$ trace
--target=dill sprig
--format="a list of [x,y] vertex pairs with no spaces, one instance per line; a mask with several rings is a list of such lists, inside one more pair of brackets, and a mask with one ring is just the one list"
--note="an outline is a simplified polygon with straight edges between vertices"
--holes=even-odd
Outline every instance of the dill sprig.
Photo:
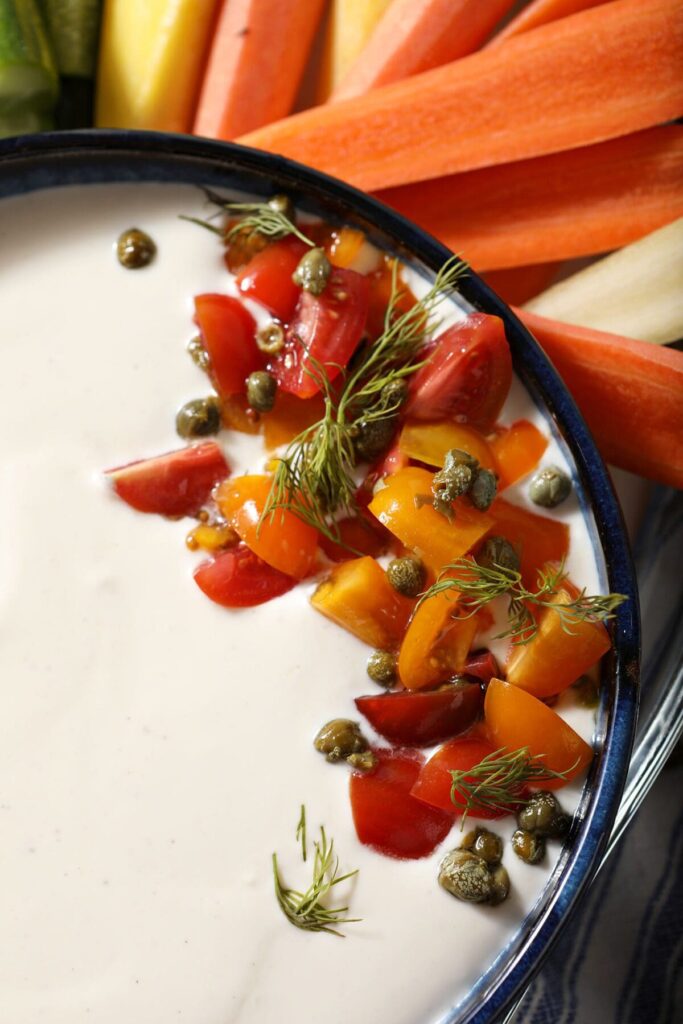
[[303,892],[286,887],[281,880],[276,852],[272,856],[275,892],[279,906],[292,925],[305,931],[324,932],[341,937],[345,937],[335,926],[356,922],[362,919],[347,917],[348,906],[327,907],[323,902],[334,887],[357,874],[357,870],[339,875],[339,861],[334,852],[334,841],[328,839],[323,826],[320,827],[320,840],[314,842],[314,851],[312,881],[308,888]]
[[286,213],[267,201],[251,202],[236,202],[229,200],[210,189],[206,188],[204,192],[209,202],[219,208],[214,217],[222,214],[241,215],[238,221],[227,231],[211,222],[212,218],[204,219],[184,216],[182,218],[205,228],[221,236],[225,242],[230,242],[236,235],[256,233],[272,241],[280,239],[292,234],[311,247],[316,244],[303,233]]
[[533,608],[552,608],[557,615],[564,631],[571,634],[573,625],[583,622],[604,622],[612,618],[615,610],[628,598],[622,594],[587,595],[585,587],[574,598],[561,587],[567,578],[564,563],[538,571],[537,590],[531,592],[523,585],[521,574],[513,569],[497,565],[490,567],[479,565],[473,558],[460,558],[444,567],[435,583],[421,596],[420,600],[451,590],[460,596],[460,612],[469,617],[498,597],[508,596],[508,628],[497,635],[498,639],[511,638],[514,645],[526,644],[532,640],[538,629],[538,622]]
[[484,757],[479,763],[468,769],[450,771],[452,781],[450,795],[451,801],[459,808],[465,803],[462,819],[463,826],[469,812],[483,808],[494,811],[509,811],[512,806],[526,803],[527,797],[523,795],[524,787],[557,779],[566,781],[578,762],[563,771],[554,771],[543,764],[543,755],[532,755],[527,746],[511,752],[501,748]]
[[301,843],[302,854],[302,858],[304,862],[307,860],[307,837],[306,814],[305,804],[301,804],[300,816],[296,830],[296,840]]
[[383,332],[377,340],[363,345],[348,368],[342,370],[338,382],[331,383],[326,368],[307,355],[307,371],[317,380],[325,398],[325,412],[321,419],[294,438],[278,462],[269,496],[261,520],[273,516],[278,509],[287,509],[332,540],[339,542],[339,534],[333,517],[335,513],[349,514],[354,511],[356,484],[352,475],[356,460],[354,441],[360,429],[395,417],[404,399],[392,385],[405,380],[423,365],[422,351],[426,338],[438,326],[434,321],[435,308],[444,295],[453,290],[459,278],[467,272],[467,264],[453,256],[440,270],[426,295],[407,311],[399,312],[403,293],[396,260],[393,266],[391,295],[386,311]]

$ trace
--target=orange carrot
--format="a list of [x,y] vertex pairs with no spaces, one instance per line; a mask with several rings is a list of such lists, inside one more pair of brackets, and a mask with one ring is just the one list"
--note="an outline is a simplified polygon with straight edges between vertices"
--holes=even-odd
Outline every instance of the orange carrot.
[[515,0],[445,0],[393,0],[358,57],[331,96],[332,101],[358,96],[378,86],[403,79],[422,71],[442,65],[477,50],[502,18],[514,4]]
[[517,267],[486,272],[483,277],[487,284],[508,304],[521,305],[540,294],[556,279],[561,262],[551,262]]
[[593,7],[603,4],[606,0],[533,0],[528,4],[486,45],[495,46],[511,37]]
[[608,462],[635,473],[680,488],[683,484],[683,352],[594,330],[567,325],[523,310],[516,310],[517,314],[540,343],[569,388],[594,436],[602,455]]
[[378,197],[424,227],[480,270],[509,267],[599,253],[628,244],[683,214],[683,126],[673,125],[653,128],[597,145],[380,192]]
[[498,48],[480,52],[352,99],[309,110],[240,137],[243,143],[289,156],[367,189],[376,189],[582,146],[635,131],[683,114],[683,75],[679,72],[683,43],[683,7],[679,0],[615,0],[602,6],[525,33]]
[[286,116],[292,108],[326,0],[227,0],[223,5],[216,29],[193,128],[194,134],[229,139]]

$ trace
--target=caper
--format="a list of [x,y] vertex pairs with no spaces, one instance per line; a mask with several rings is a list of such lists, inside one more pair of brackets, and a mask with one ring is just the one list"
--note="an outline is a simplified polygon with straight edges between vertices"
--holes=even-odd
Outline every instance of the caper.
[[424,585],[425,577],[425,570],[423,564],[415,558],[407,556],[392,560],[386,570],[387,579],[393,588],[399,593],[408,597],[415,597],[420,593]]
[[572,487],[571,481],[567,474],[557,466],[551,465],[537,472],[532,479],[529,488],[529,496],[534,503],[542,507],[553,508],[563,502],[570,494]]
[[445,455],[443,468],[433,476],[432,489],[436,499],[441,503],[450,503],[463,494],[468,492],[472,484],[478,469],[478,462],[466,452],[458,449],[451,449]]
[[511,841],[512,849],[518,857],[529,864],[537,864],[543,859],[545,852],[545,839],[537,833],[525,830],[520,828],[513,833]]
[[221,420],[220,401],[215,395],[200,399],[191,400],[181,407],[176,416],[176,430],[180,437],[188,439],[208,436],[218,433],[221,427]]
[[520,566],[520,560],[518,554],[508,540],[500,536],[495,535],[488,538],[483,544],[476,557],[477,564],[483,568],[509,570],[518,573]]
[[353,427],[353,440],[356,457],[361,461],[372,461],[381,455],[392,441],[396,429],[397,421],[395,416],[392,415],[377,419],[362,419]]
[[320,752],[326,755],[326,759],[333,763],[347,758],[351,755],[364,752],[368,749],[368,744],[363,736],[358,723],[347,719],[336,719],[327,723],[319,731],[314,740],[314,746]]
[[152,261],[156,253],[156,245],[150,236],[138,228],[131,228],[121,233],[117,241],[117,257],[121,265],[127,269],[139,269],[148,266]]
[[563,811],[557,799],[550,791],[540,791],[533,794],[529,800],[517,813],[517,822],[520,828],[526,831],[534,832],[541,836],[552,838],[562,838],[569,829],[570,819]]
[[347,763],[353,768],[366,772],[374,769],[377,763],[377,757],[370,749],[362,752],[349,754],[346,759]]
[[470,499],[475,508],[481,511],[486,511],[491,505],[496,496],[497,488],[497,479],[494,473],[487,469],[482,469],[478,470],[470,487],[469,492]]
[[382,389],[382,397],[385,401],[386,407],[394,409],[399,407],[404,404],[408,396],[409,390],[408,382],[403,378],[399,378],[391,381]]
[[274,406],[277,390],[277,382],[274,376],[265,371],[255,371],[248,376],[246,382],[246,393],[249,406],[257,412],[270,412]]
[[503,843],[500,837],[496,834],[484,828],[477,828],[472,846],[471,851],[481,857],[487,864],[492,865],[500,863],[503,855]]
[[508,872],[502,865],[499,865],[491,871],[491,884],[492,888],[490,900],[491,905],[497,905],[503,902],[509,896],[510,886],[510,882]]
[[292,276],[293,281],[304,290],[318,297],[324,291],[331,273],[332,267],[323,249],[315,246],[303,255]]
[[384,687],[389,687],[395,682],[397,667],[396,657],[392,652],[383,650],[375,650],[370,656],[367,662],[367,672],[369,677],[375,682]]
[[287,196],[283,194],[278,194],[268,199],[268,206],[275,211],[285,216],[290,222],[294,222],[295,212],[294,204],[291,199]]
[[187,350],[192,360],[198,368],[205,372],[209,371],[210,365],[210,358],[201,338],[197,336],[188,341]]
[[440,865],[438,879],[440,885],[447,891],[458,899],[470,902],[481,903],[489,902],[493,892],[492,876],[488,866],[482,858],[467,850],[455,849],[446,855]]
[[259,350],[270,355],[279,353],[284,348],[285,338],[284,328],[278,323],[274,321],[261,328],[257,333],[256,339]]

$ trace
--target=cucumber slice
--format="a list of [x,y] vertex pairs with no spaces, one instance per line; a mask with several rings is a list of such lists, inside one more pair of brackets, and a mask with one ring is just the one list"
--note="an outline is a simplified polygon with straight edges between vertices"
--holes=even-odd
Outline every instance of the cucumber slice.
[[59,70],[62,75],[90,78],[94,76],[96,66],[101,8],[101,0],[40,0],[49,34],[52,42]]
[[0,119],[8,124],[21,123],[35,113],[38,120],[49,114],[56,100],[58,92],[58,76],[47,34],[35,0],[0,0]]

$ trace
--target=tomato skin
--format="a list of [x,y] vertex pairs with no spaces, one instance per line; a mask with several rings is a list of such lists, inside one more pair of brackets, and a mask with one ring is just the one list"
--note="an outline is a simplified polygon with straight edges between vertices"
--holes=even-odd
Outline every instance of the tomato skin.
[[245,392],[245,381],[249,374],[263,367],[263,357],[256,344],[256,323],[251,315],[237,298],[223,294],[207,293],[196,296],[194,300],[196,317],[203,343],[211,361],[211,376],[220,395],[226,397]]
[[351,270],[333,268],[326,287],[319,297],[305,291],[301,292],[296,310],[288,328],[284,350],[267,367],[275,376],[281,389],[300,398],[310,398],[321,390],[314,367],[313,360],[324,366],[329,379],[333,380],[347,363],[360,342],[367,318],[369,286],[365,277]]
[[[451,801],[452,770],[462,771],[475,766],[486,756],[493,753],[495,749],[488,741],[477,738],[453,739],[439,749],[423,767],[411,791],[413,796],[434,807],[447,811],[453,815],[460,815],[466,807],[464,802],[456,793],[456,802]],[[474,807],[467,814],[476,818],[491,819],[503,816],[507,812]]]
[[257,606],[285,593],[295,585],[295,579],[270,566],[243,544],[235,548],[221,552],[211,559],[201,563],[194,572],[194,580],[206,596],[219,605],[231,608]]
[[296,237],[288,237],[270,244],[250,260],[242,269],[236,277],[236,283],[241,293],[247,297],[256,300],[278,319],[287,324],[291,318],[301,294],[301,288],[294,283],[292,276],[303,255],[308,251],[308,246]]
[[214,441],[190,446],[152,458],[141,460],[106,471],[105,475],[111,480],[115,494],[130,506],[140,512],[176,517],[196,514],[207,501],[215,485],[228,477],[230,470],[220,447]]
[[448,329],[437,338],[427,362],[416,374],[411,384],[411,390],[405,410],[407,416],[419,420],[440,420],[448,417],[487,430],[495,423],[510,389],[512,378],[512,361],[502,319],[482,313],[473,313],[465,320]]
[[398,691],[379,695],[363,696],[355,699],[356,706],[381,736],[397,745],[419,747],[435,744],[461,733],[475,721],[483,704],[482,688],[476,683],[467,683],[461,686],[425,692]]
[[493,654],[486,649],[469,653],[463,670],[463,674],[475,677],[485,686],[490,682],[491,678],[498,676],[500,671],[496,660]]
[[423,803],[411,796],[411,790],[419,774],[423,759],[416,752],[376,749],[378,765],[370,772],[353,772],[350,781],[350,794],[354,824],[359,841],[388,856],[403,859],[418,859],[429,855],[446,838],[453,824],[453,817]]

